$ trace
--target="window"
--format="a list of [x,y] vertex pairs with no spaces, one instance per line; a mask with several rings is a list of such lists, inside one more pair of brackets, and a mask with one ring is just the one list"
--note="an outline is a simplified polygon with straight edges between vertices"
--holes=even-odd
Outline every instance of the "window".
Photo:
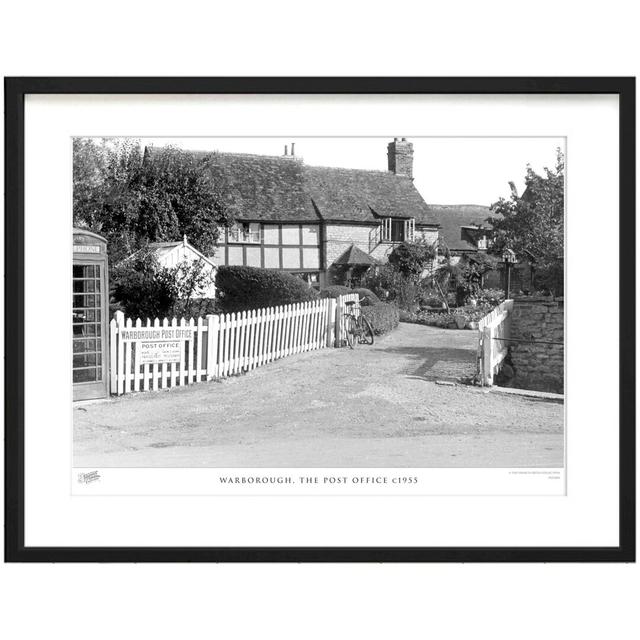
[[261,232],[259,223],[238,223],[229,229],[228,236],[229,242],[238,243],[246,243],[259,244],[261,241]]
[[384,242],[398,243],[406,241],[413,241],[415,233],[415,219],[389,218],[384,218],[381,224],[381,241]]

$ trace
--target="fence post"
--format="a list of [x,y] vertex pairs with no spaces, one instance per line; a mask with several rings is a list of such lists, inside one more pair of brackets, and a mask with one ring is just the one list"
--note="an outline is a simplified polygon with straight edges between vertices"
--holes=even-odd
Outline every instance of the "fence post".
[[124,350],[121,335],[121,329],[124,328],[125,322],[125,317],[123,311],[116,311],[114,317],[116,322],[118,335],[116,357],[115,361],[116,369],[116,391],[117,395],[122,395],[124,392]]
[[207,340],[207,370],[206,374],[207,380],[211,380],[218,375],[217,368],[218,339],[219,329],[219,316],[210,314],[206,316],[208,333]]
[[327,347],[334,347],[336,339],[336,317],[337,301],[333,298],[329,298],[327,308],[327,332],[326,341]]
[[110,322],[110,386],[109,393],[113,394],[117,393],[117,337],[118,333],[117,326],[117,322],[115,316]]
[[491,386],[493,383],[493,373],[492,350],[492,327],[488,326],[483,329],[483,383]]

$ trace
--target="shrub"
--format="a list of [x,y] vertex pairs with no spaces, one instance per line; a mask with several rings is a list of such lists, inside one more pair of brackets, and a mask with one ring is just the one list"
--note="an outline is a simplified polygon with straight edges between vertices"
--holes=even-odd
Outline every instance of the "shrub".
[[478,303],[496,306],[501,303],[504,299],[504,291],[500,289],[483,289],[478,292],[477,299]]
[[357,293],[361,300],[361,306],[370,306],[381,303],[381,300],[370,290],[366,288],[356,288],[351,291],[351,293]]
[[390,265],[385,265],[375,273],[365,276],[364,281],[365,286],[378,296],[379,299],[390,302],[395,302],[400,308],[408,310],[415,310],[418,306],[421,293],[420,285],[414,282],[397,271]]
[[285,272],[254,267],[236,266],[219,266],[217,273],[216,282],[218,293],[219,309],[225,313],[311,301],[318,298],[317,292],[301,279]]
[[426,268],[431,265],[436,256],[436,249],[435,245],[429,244],[423,240],[415,242],[404,242],[396,246],[390,254],[388,258],[390,264],[401,274],[405,277],[415,282],[419,279]]
[[342,295],[350,294],[354,292],[352,289],[343,285],[331,285],[324,288],[320,290],[320,298],[337,298]]
[[362,307],[361,313],[371,322],[375,335],[381,335],[395,329],[399,323],[399,309],[394,305],[380,302],[380,303]]
[[153,251],[144,247],[134,255],[115,266],[111,273],[113,284],[114,307],[118,307],[130,318],[159,318],[174,315],[183,315],[184,310],[192,300],[205,292],[213,281],[212,273],[204,268],[201,260],[190,262],[184,261],[171,268],[162,266]]

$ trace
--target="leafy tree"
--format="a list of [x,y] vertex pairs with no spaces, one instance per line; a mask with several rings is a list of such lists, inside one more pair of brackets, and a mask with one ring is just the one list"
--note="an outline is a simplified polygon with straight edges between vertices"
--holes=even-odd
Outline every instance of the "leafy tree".
[[205,167],[205,161],[179,149],[166,147],[142,156],[139,141],[126,139],[100,140],[76,138],[73,145],[74,211],[74,225],[89,228],[107,237],[112,262],[116,263],[150,242],[174,241],[186,234],[193,245],[206,255],[212,255],[218,240],[219,228],[233,222],[223,203],[223,198]]
[[420,240],[412,242],[404,242],[394,247],[393,251],[389,254],[388,261],[400,274],[416,283],[420,280],[425,270],[431,266],[436,256],[436,246],[424,240]]
[[112,271],[112,277],[114,284],[114,299],[122,307],[125,314],[132,318],[159,318],[183,314],[190,306],[191,300],[202,296],[214,281],[214,276],[209,269],[205,269],[202,260],[190,262],[185,260],[173,267],[165,267],[160,264],[154,252],[148,248],[143,248],[131,257],[119,263]]
[[564,240],[564,156],[558,148],[555,170],[545,169],[545,176],[540,176],[528,165],[525,180],[526,188],[521,197],[513,189],[510,199],[501,198],[490,207],[498,216],[493,216],[488,219],[494,230],[494,240],[493,251],[500,252],[505,246],[514,250],[519,260],[534,258],[539,283],[554,281],[563,272]]

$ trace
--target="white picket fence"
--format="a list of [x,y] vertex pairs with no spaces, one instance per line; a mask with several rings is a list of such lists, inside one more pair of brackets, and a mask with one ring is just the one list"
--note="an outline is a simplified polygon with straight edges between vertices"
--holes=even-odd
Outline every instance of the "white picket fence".
[[497,372],[499,366],[507,355],[508,351],[511,326],[511,316],[513,309],[513,300],[506,300],[481,319],[478,323],[478,373],[482,385],[492,386],[494,376]]
[[[213,315],[197,319],[147,320],[144,325],[139,319],[133,322],[118,311],[110,324],[111,374],[111,392],[118,395],[131,392],[187,385],[215,378],[228,376],[251,370],[277,359],[308,351],[341,345],[344,338],[344,303],[354,295],[350,294],[338,300],[328,299],[229,314]],[[167,361],[162,361],[164,351],[158,351],[157,362],[148,362],[154,343],[164,343],[159,349],[165,349],[168,342],[171,353]]]

